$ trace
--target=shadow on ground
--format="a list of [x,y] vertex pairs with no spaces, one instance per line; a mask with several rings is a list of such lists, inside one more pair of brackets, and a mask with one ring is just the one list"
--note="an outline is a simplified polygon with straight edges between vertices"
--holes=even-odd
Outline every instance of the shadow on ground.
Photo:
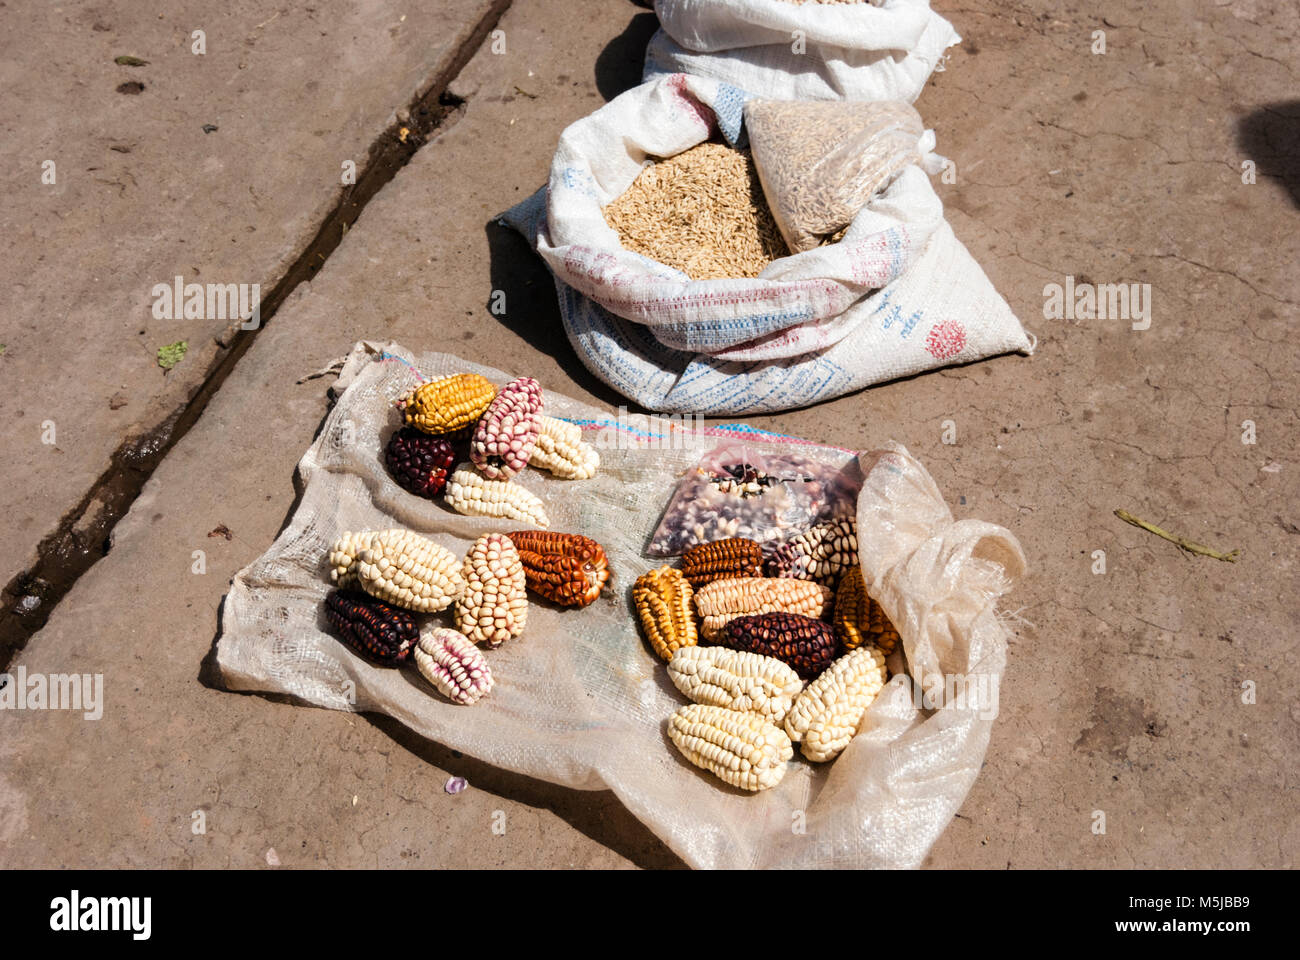
[[1295,207],[1300,208],[1300,99],[1263,105],[1241,119],[1238,124],[1237,139],[1238,145],[1248,157],[1256,163],[1258,176],[1278,179],[1288,191]]
[[[489,249],[492,294],[487,304],[487,311],[500,323],[524,339],[530,347],[553,358],[574,381],[604,404],[614,407],[623,405],[640,410],[591,373],[577,356],[564,332],[553,278],[543,261],[520,234],[495,219],[486,222],[485,232]],[[504,295],[505,313],[497,316],[492,309],[498,291]],[[501,365],[508,369],[511,365],[502,359]]]
[[462,777],[473,787],[534,807],[546,808],[594,841],[620,854],[642,869],[684,869],[686,864],[630,813],[610,791],[584,791],[567,788],[503,770],[428,740],[387,716],[365,714],[365,718],[397,743],[425,761],[453,775]]
[[598,56],[595,65],[595,78],[597,89],[607,102],[629,89],[640,84],[646,47],[650,39],[658,28],[657,18],[652,12],[634,15],[624,31],[607,45]]

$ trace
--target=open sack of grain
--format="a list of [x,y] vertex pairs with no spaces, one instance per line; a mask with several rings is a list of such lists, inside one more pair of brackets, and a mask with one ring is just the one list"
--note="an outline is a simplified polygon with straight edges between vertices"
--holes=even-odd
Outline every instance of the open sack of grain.
[[[486,534],[511,533],[519,521],[464,514],[410,490],[385,462],[385,441],[404,426],[395,404],[418,387],[458,373],[505,385],[528,370],[492,370],[443,353],[414,354],[393,343],[355,346],[334,389],[339,398],[297,466],[302,494],[287,525],[266,552],[234,576],[223,608],[216,660],[228,689],[287,695],[302,703],[335,710],[384,714],[429,739],[503,769],[580,790],[608,790],[687,863],[696,867],[917,867],[959,807],[979,772],[998,709],[997,693],[1005,662],[1008,634],[996,614],[997,601],[1024,574],[1025,562],[1015,538],[1002,527],[953,517],[925,468],[896,443],[862,455],[731,424],[668,435],[647,416],[621,416],[547,391],[547,414],[580,426],[584,440],[601,451],[599,471],[576,481],[530,466],[515,479],[546,504],[553,530],[577,532],[604,545],[611,577],[595,601],[579,610],[530,597],[525,631],[486,651],[493,681],[489,693],[454,698],[425,671],[377,663],[344,642],[330,614],[332,545],[348,531],[406,530],[459,558]],[[898,630],[900,667],[875,697],[851,740],[832,763],[790,757],[779,783],[753,796],[727,785],[677,752],[670,740],[670,719],[689,703],[639,631],[632,600],[637,579],[664,562],[643,554],[672,488],[708,449],[739,442],[753,459],[816,458],[827,465],[854,465],[862,480],[855,513],[863,584]],[[455,634],[420,630],[420,644]]]
[[949,48],[961,39],[948,21],[930,9],[928,0],[656,0],[655,7],[661,26],[647,47],[643,80],[680,72],[717,79],[757,95],[780,99],[915,100]]
[[[655,193],[641,176],[660,176],[646,165],[675,158],[713,140],[723,152],[743,141],[744,94],[718,81],[679,74],[641,84],[566,129],[560,138],[548,185],[502,217],[531,241],[556,276],[563,324],[577,355],[605,383],[651,410],[712,414],[747,414],[793,409],[932,368],[1030,348],[1030,341],[1011,310],[945,222],[941,203],[921,165],[910,164],[858,212],[839,240],[763,263],[773,249],[772,229],[755,222],[728,232],[722,219],[737,207],[702,194],[700,209],[720,221],[695,224],[695,233],[730,247],[723,266],[761,267],[755,276],[716,280],[716,273],[689,259],[672,264],[651,258],[664,213],[625,198],[633,186],[648,201]],[[721,163],[714,178],[696,167],[693,173],[702,184],[747,185],[751,202],[762,189],[734,163]],[[692,211],[677,209],[678,219],[691,220]]]

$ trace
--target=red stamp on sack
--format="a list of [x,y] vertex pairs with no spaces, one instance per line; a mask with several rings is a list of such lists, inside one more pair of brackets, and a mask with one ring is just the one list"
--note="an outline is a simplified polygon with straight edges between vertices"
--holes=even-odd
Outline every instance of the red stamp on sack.
[[928,352],[938,359],[947,359],[957,356],[965,347],[967,338],[963,325],[954,320],[944,320],[933,326],[927,335],[925,346]]

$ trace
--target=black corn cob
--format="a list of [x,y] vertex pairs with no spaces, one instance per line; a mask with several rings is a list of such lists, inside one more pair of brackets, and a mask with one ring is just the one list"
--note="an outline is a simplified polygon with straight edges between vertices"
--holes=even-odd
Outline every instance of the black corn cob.
[[802,679],[809,680],[819,675],[835,659],[836,639],[831,626],[820,619],[783,612],[735,617],[726,624],[716,639],[716,645],[773,657],[791,666]]
[[389,471],[399,485],[415,495],[431,499],[441,492],[455,466],[465,455],[462,445],[467,449],[467,435],[463,432],[454,435],[436,436],[427,434],[413,427],[403,427],[392,435],[385,451],[385,461]]
[[361,592],[334,590],[326,596],[326,617],[345,642],[356,651],[381,664],[396,665],[406,660],[419,637],[419,631],[412,616],[408,612],[392,606]]

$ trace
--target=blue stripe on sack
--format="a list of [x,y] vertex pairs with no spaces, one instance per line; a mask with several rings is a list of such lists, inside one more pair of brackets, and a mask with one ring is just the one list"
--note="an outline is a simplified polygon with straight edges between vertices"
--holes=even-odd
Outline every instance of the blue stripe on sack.
[[742,132],[744,104],[752,95],[732,85],[720,82],[716,99],[712,106],[717,117],[720,130],[729,144],[738,145]]
[[[786,329],[797,324],[813,319],[813,311],[810,306],[792,312],[756,315],[728,320],[694,321],[684,324],[659,324],[660,329],[674,333],[673,339],[684,344],[683,349],[705,351],[709,348],[729,346],[745,342]],[[737,331],[745,331],[742,337],[737,337]]]

